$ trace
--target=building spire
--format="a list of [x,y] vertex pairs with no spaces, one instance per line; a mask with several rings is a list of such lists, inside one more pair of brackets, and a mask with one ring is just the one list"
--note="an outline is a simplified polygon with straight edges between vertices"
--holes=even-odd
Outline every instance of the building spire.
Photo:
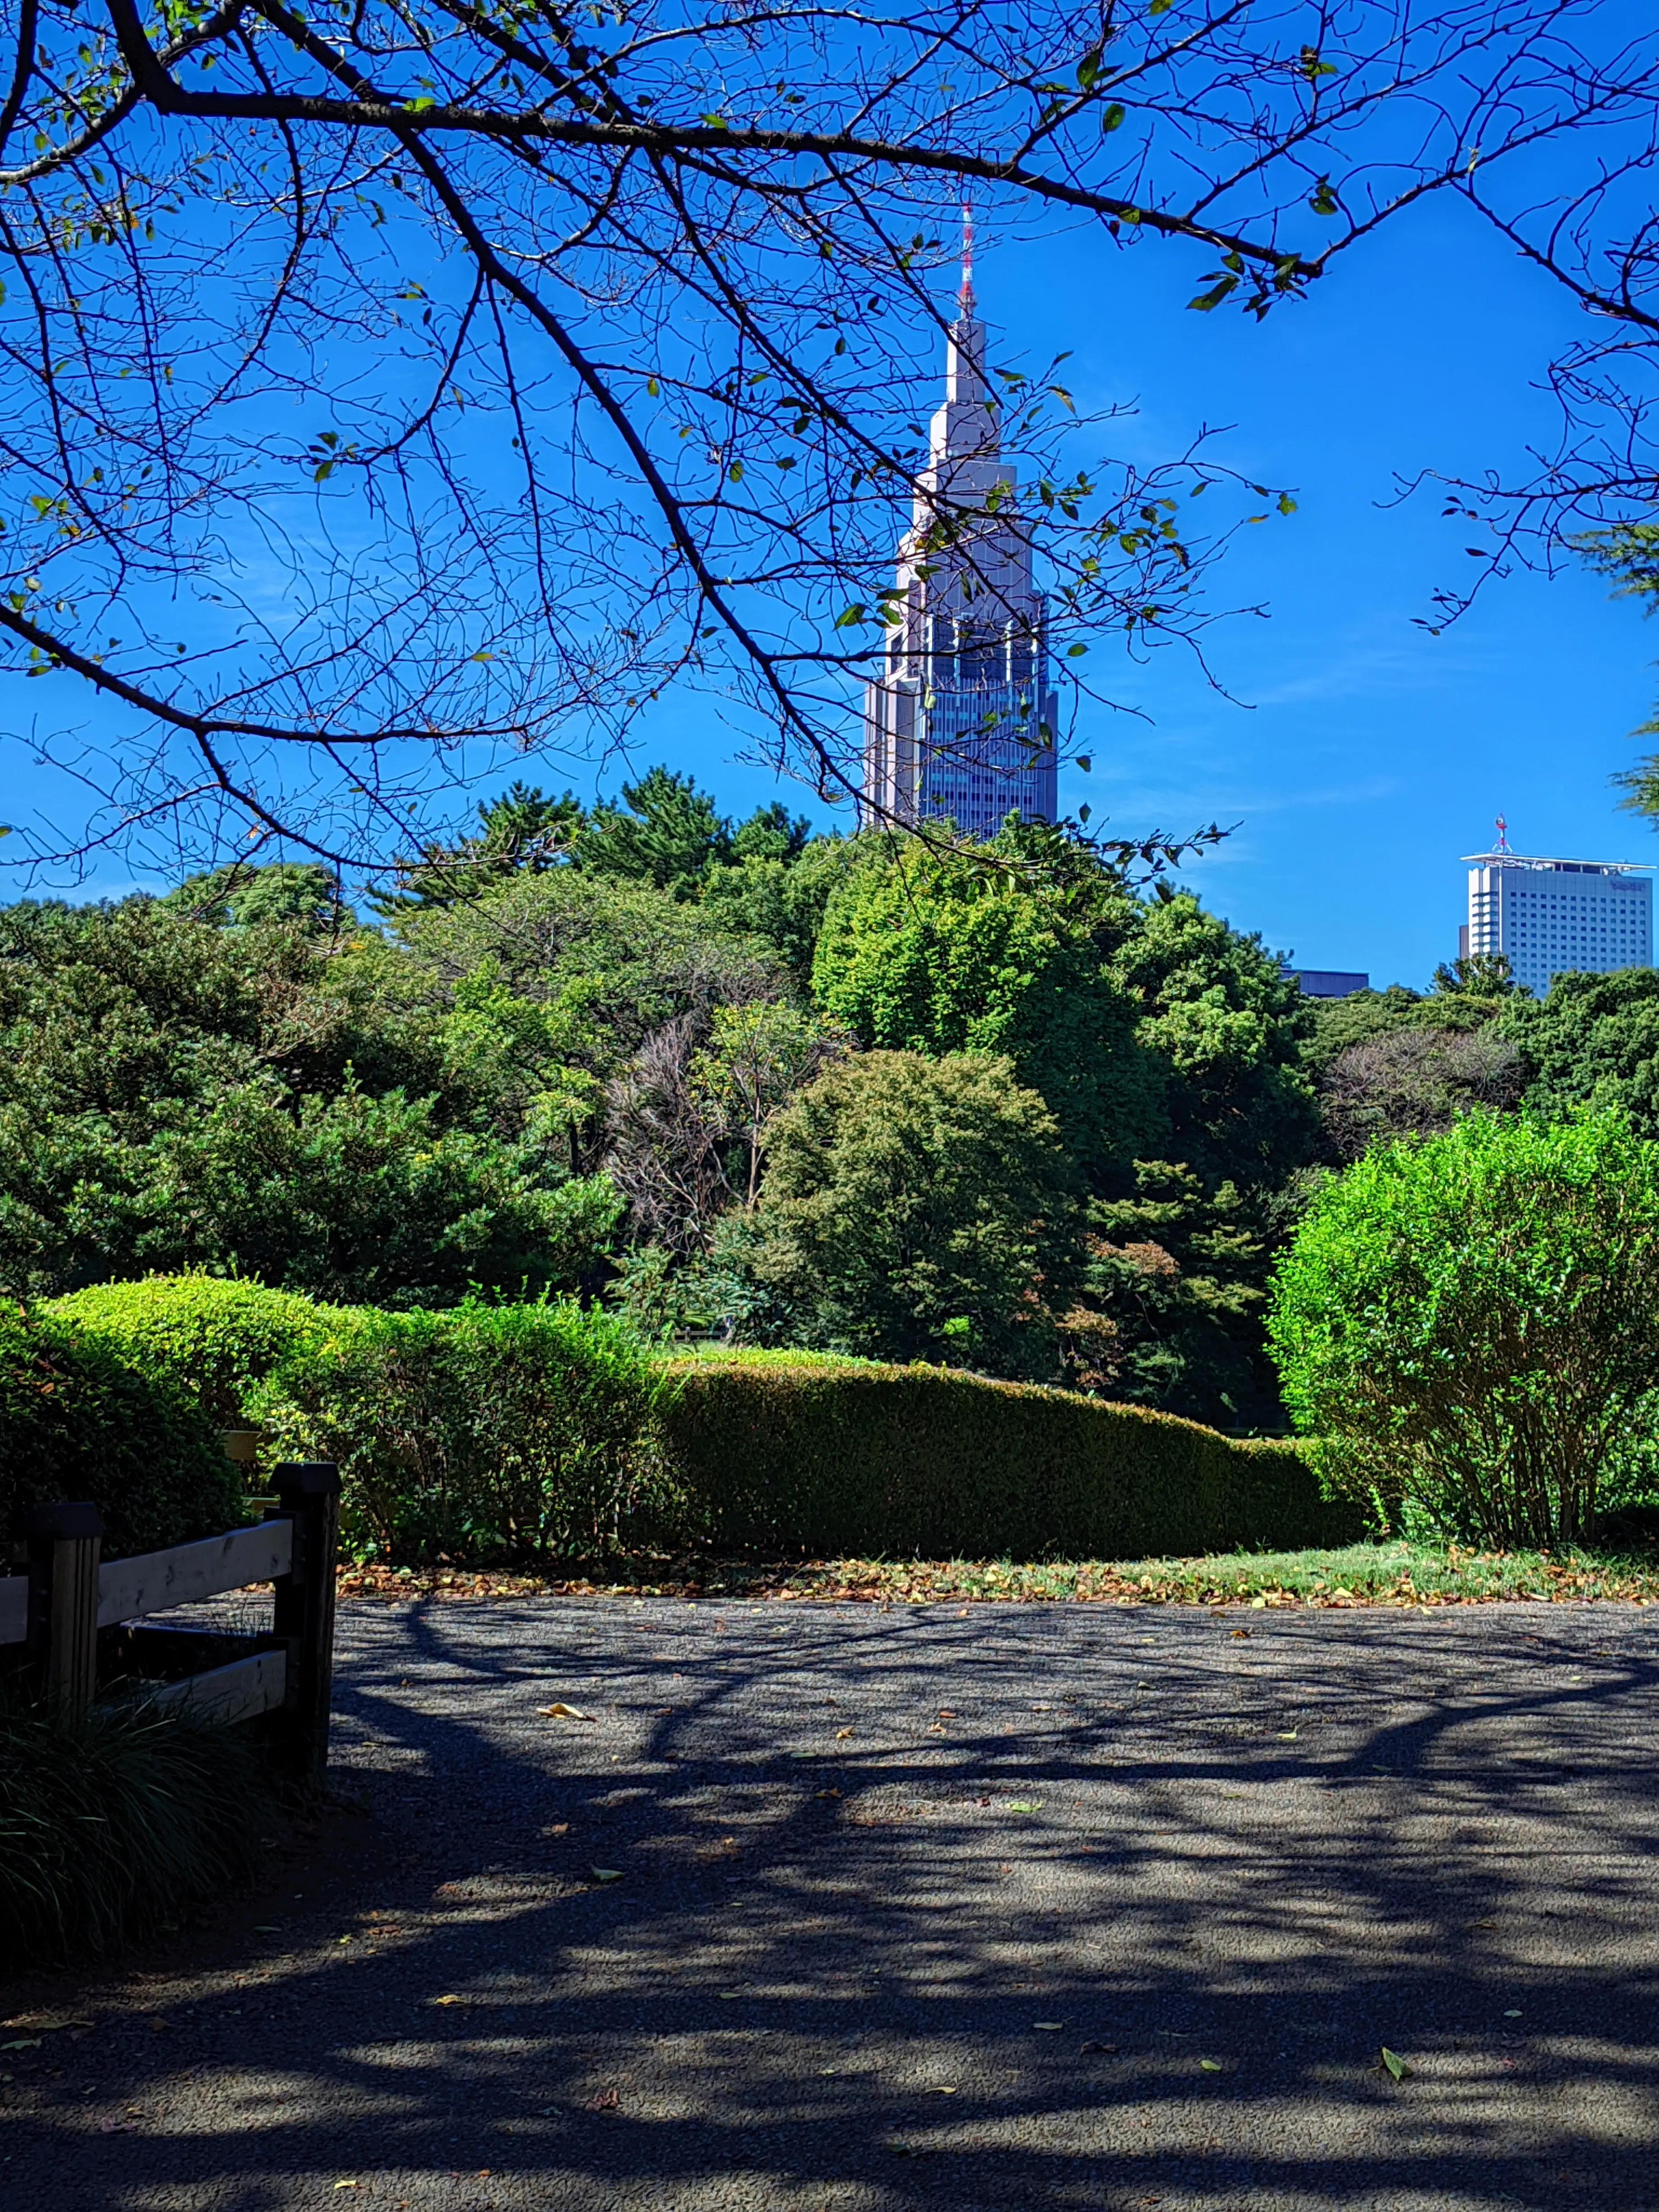
[[957,297],[959,313],[962,319],[973,319],[976,303],[973,283],[973,260],[975,236],[973,210],[970,203],[962,204],[962,281]]

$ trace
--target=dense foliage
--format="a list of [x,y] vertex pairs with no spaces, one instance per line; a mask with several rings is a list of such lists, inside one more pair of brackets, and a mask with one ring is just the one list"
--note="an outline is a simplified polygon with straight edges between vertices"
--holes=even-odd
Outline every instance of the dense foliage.
[[1119,1559],[1249,1547],[1343,1542],[1359,1532],[1360,1514],[1324,1500],[1304,1448],[1285,1442],[1237,1440],[1146,1408],[1109,1405],[1073,1394],[923,1367],[896,1368],[779,1352],[709,1358],[685,1364],[665,1414],[669,1455],[687,1528],[727,1547],[796,1548],[834,1555]]
[[250,1730],[213,1726],[179,1709],[161,1712],[139,1700],[106,1704],[79,1717],[10,1705],[0,1707],[0,1954],[9,1970],[97,1956],[253,1876],[266,1854],[277,1811]]
[[234,864],[155,897],[85,908],[24,903],[0,914],[0,1288],[33,1297],[170,1271],[242,1277],[330,1302],[418,1312],[480,1296],[611,1295],[652,1328],[928,1358],[1136,1399],[1239,1428],[1279,1423],[1259,1320],[1266,1271],[1297,1176],[1320,1152],[1305,1005],[1260,946],[1167,887],[1144,896],[1066,830],[1013,824],[981,852],[874,835],[818,837],[776,805],[733,823],[687,779],[655,769],[597,809],[515,785],[449,846],[429,845],[363,921],[317,863]]
[[755,1206],[729,1218],[712,1267],[743,1333],[752,1340],[902,1358],[943,1359],[1006,1375],[1052,1376],[1057,1364],[1043,1269],[1067,1249],[1072,1200],[1055,1122],[1038,1095],[1018,1084],[1007,1059],[964,1052],[930,1059],[915,1053],[878,1051],[851,1056],[816,1080],[769,1125],[765,1179]]
[[302,1343],[317,1338],[331,1319],[331,1310],[301,1295],[272,1290],[254,1281],[204,1275],[147,1278],[94,1286],[53,1301],[47,1310],[52,1321],[69,1325],[80,1340],[104,1346],[130,1366],[187,1394],[222,1431],[242,1426],[257,1387]]
[[560,1301],[395,1314],[365,1308],[332,1313],[295,1344],[280,1366],[246,1403],[267,1431],[267,1457],[331,1459],[342,1470],[343,1542],[358,1556],[493,1558],[602,1551],[655,1508],[659,1477],[652,1427],[662,1386],[659,1368],[623,1318]]
[[216,1422],[185,1388],[61,1316],[24,1313],[0,1310],[0,1543],[21,1536],[29,1509],[39,1503],[90,1499],[101,1511],[107,1555],[137,1553],[211,1534],[241,1519],[240,1483],[220,1443]]
[[1558,1123],[1473,1114],[1438,1137],[1378,1147],[1317,1190],[1278,1270],[1269,1333],[1297,1425],[1322,1440],[1326,1467],[1353,1488],[1417,1504],[1451,1535],[1489,1542],[1549,1546],[1592,1535],[1610,1484],[1629,1477],[1651,1431],[1659,1354],[1659,1148],[1642,1140],[1622,1115],[1612,1111]]

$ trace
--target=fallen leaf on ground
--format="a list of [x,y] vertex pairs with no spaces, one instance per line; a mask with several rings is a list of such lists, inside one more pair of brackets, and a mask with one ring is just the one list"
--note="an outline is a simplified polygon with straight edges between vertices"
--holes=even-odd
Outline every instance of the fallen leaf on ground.
[[1029,1801],[1017,1800],[1009,1802],[1005,1808],[1013,1813],[1029,1814],[1042,1810],[1042,1801]]
[[1200,2070],[1218,2073],[1224,2069],[1220,2063],[1206,2057],[1200,2060]]
[[1063,2021],[1043,2021],[1032,2023],[1034,2030],[1042,2032],[1061,2032],[1066,2024]]
[[337,2180],[333,2185],[334,2190],[356,2190],[362,2186],[361,2182],[354,2179]]
[[608,1869],[593,1866],[590,1868],[590,1874],[596,1881],[602,1885],[617,1881],[623,1878],[623,1870]]
[[100,2132],[107,2135],[137,2132],[137,2124],[131,2120],[106,2118],[100,2122]]
[[619,2092],[614,2087],[599,2094],[588,2101],[586,2110],[594,2112],[614,2112],[619,2109]]
[[839,1729],[836,1733],[836,1741],[842,1741],[850,1738],[855,1732],[850,1728]]
[[838,1788],[824,1788],[813,1793],[815,1799],[840,1799],[843,1794]]
[[449,1993],[426,2000],[428,2004],[441,2007],[463,2004],[468,2002],[462,1995]]
[[1286,1741],[1297,1741],[1297,1732],[1295,1729],[1288,1731],[1282,1731],[1278,1733],[1278,1740]]
[[70,2028],[89,2028],[95,2024],[91,2019],[78,2016],[23,2014],[0,2022],[4,2028],[26,2030],[40,2035]]
[[936,2094],[957,2094],[957,2085],[934,2085]]
[[1472,1929],[1493,1929],[1497,1924],[1495,1921],[1489,1919],[1485,1919],[1468,1924]]
[[538,1712],[545,1717],[569,1718],[585,1722],[591,1722],[592,1716],[561,1701],[556,1701],[547,1706],[537,1709]]
[[14,2051],[41,2047],[42,2039],[39,2036],[10,2040],[0,2045],[0,2051]]
[[1381,2063],[1396,2083],[1408,2077],[1412,2070],[1406,2061],[1384,2045],[1380,2051]]

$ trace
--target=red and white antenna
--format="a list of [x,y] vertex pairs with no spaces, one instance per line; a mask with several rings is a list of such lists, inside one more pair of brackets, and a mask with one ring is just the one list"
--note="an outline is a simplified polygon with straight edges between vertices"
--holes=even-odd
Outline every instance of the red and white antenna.
[[1508,855],[1511,850],[1507,841],[1507,820],[1500,814],[1496,819],[1495,825],[1498,834],[1494,852]]
[[973,210],[969,203],[962,205],[962,282],[957,298],[962,318],[971,318],[976,303],[973,283],[973,258],[975,236]]

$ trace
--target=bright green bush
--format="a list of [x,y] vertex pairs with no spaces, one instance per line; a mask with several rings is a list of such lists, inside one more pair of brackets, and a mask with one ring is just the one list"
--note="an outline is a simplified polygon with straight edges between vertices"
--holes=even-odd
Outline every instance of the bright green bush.
[[274,1797],[247,1730],[211,1727],[183,1711],[160,1712],[141,1700],[100,1708],[78,1719],[18,1709],[0,1710],[0,1956],[9,1968],[103,1953],[196,1900],[217,1896],[254,1875],[275,1816]]
[[61,1316],[0,1312],[0,1539],[17,1538],[31,1505],[55,1500],[90,1498],[103,1514],[106,1556],[159,1549],[236,1524],[243,1516],[239,1475],[220,1445],[216,1424],[175,1381],[125,1361],[106,1340],[84,1335]]
[[440,1553],[472,1559],[603,1549],[664,1505],[652,1424],[663,1387],[661,1370],[638,1334],[623,1318],[565,1301],[401,1313],[337,1309],[320,1332],[300,1342],[252,1403],[269,1433],[270,1455],[335,1460],[342,1469],[343,1541],[359,1554],[412,1559]]
[[1606,1483],[1622,1471],[1637,1441],[1650,1436],[1659,1360],[1659,1146],[1640,1139],[1620,1113],[1556,1123],[1472,1115],[1440,1137],[1379,1148],[1319,1188],[1277,1271],[1268,1328],[1286,1400],[1298,1428],[1322,1439],[1321,1455],[1336,1480],[1421,1506],[1450,1534],[1497,1544],[1552,1546],[1591,1536]]
[[1360,1515],[1322,1499],[1304,1448],[1286,1442],[1237,1442],[1179,1418],[1032,1385],[1012,1384],[934,1367],[897,1367],[778,1353],[677,1361],[674,1391],[663,1412],[668,1468],[678,1489],[681,1528],[720,1547],[856,1554],[1106,1558],[1346,1542],[1359,1533]]
[[1053,1322],[1043,1293],[1062,1286],[1073,1209],[1054,1121],[1040,1097],[1016,1083],[1007,1059],[961,1053],[934,1060],[908,1052],[873,1051],[833,1064],[766,1126],[764,1178],[757,1203],[723,1223],[708,1273],[718,1307],[747,1340],[899,1358],[949,1359],[1022,1375],[1054,1375],[1059,1367]]
[[331,1311],[301,1295],[278,1291],[256,1282],[188,1273],[100,1285],[53,1301],[45,1310],[70,1324],[85,1338],[106,1345],[126,1363],[185,1389],[220,1430],[241,1426],[251,1393],[289,1352],[325,1328]]

